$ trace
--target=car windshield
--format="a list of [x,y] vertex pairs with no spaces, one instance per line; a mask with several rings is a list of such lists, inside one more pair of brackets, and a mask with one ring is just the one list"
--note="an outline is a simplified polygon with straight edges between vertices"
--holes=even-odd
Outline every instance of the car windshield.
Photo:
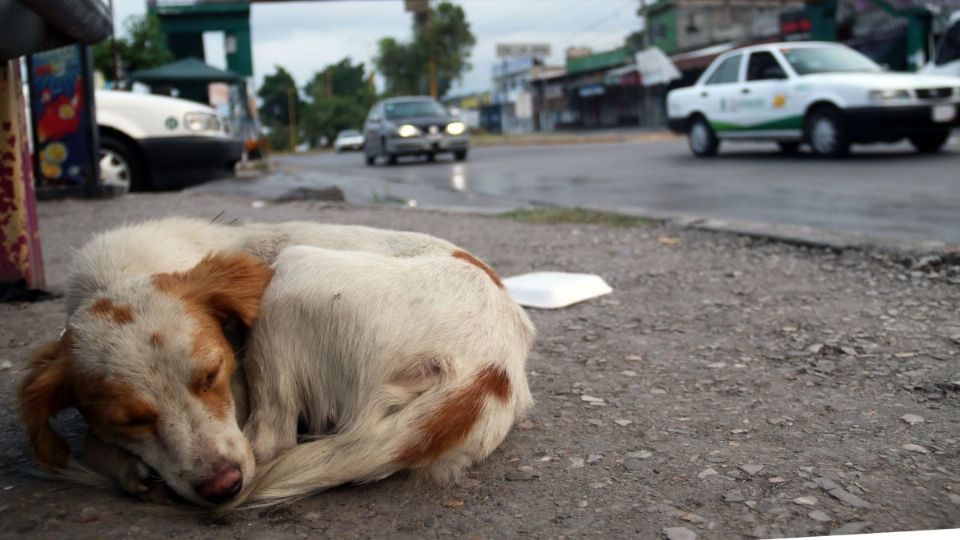
[[798,75],[804,75],[822,73],[874,73],[881,72],[882,68],[874,62],[857,51],[844,47],[828,46],[830,47],[813,47],[781,48],[781,52],[785,57]]
[[447,112],[440,104],[434,101],[424,100],[416,100],[414,101],[404,101],[388,102],[384,104],[386,117],[390,119],[395,119],[424,116],[446,116]]
[[337,136],[344,137],[356,136],[360,133],[356,130],[342,130]]

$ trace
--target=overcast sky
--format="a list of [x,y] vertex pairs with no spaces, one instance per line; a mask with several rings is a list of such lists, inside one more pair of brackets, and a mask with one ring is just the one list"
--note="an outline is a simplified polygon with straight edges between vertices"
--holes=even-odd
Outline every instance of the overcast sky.
[[[275,65],[281,65],[291,72],[301,88],[317,70],[346,57],[368,64],[376,52],[376,43],[380,38],[390,36],[404,41],[411,38],[411,16],[403,11],[403,0],[342,0],[331,1],[259,3],[252,6],[252,23],[255,84],[259,85],[265,74],[273,72]],[[463,7],[477,41],[471,56],[472,69],[465,74],[462,84],[452,89],[451,94],[487,90],[490,86],[490,69],[495,60],[495,44],[500,43],[549,43],[552,47],[551,63],[563,64],[565,47],[584,44],[600,51],[619,46],[626,35],[640,27],[640,20],[636,15],[639,0],[453,0]],[[145,13],[146,0],[114,0],[115,18],[118,23],[131,15]],[[222,36],[206,35],[207,62],[224,68]]]

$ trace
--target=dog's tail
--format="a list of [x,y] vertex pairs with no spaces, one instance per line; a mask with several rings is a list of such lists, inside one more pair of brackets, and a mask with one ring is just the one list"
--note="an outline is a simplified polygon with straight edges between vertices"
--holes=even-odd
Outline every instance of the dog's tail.
[[531,402],[525,379],[521,377],[513,387],[506,372],[500,366],[489,366],[476,372],[472,378],[451,390],[449,386],[427,391],[398,411],[390,410],[377,420],[359,423],[357,428],[297,445],[272,462],[262,466],[253,483],[232,506],[256,507],[288,502],[344,483],[364,483],[378,480],[405,469],[433,479],[446,480],[454,478],[467,466],[489,455],[505,438],[515,419]]

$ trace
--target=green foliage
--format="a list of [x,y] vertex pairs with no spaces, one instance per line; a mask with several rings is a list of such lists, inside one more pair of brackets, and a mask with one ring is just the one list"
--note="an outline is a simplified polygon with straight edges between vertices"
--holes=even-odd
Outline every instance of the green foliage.
[[[262,100],[259,112],[261,121],[266,125],[271,127],[278,126],[289,126],[292,111],[294,121],[297,117],[301,106],[295,81],[290,73],[280,66],[275,66],[276,72],[266,76],[256,95]],[[292,102],[293,108],[291,112],[290,106]]]
[[645,48],[645,30],[638,30],[626,36],[624,43],[624,47],[629,51],[633,53],[639,52]]
[[469,60],[470,52],[476,41],[462,8],[447,1],[441,1],[433,6],[429,16],[424,23],[415,28],[415,37],[412,42],[403,43],[391,38],[382,38],[379,43],[379,51],[375,61],[377,69],[384,77],[387,94],[393,95],[408,94],[429,94],[430,59],[436,62],[438,90],[439,97],[445,95],[453,83],[461,78],[463,72],[470,68]]
[[[130,16],[124,23],[126,35],[116,39],[116,51],[122,64],[123,72],[127,74],[133,71],[156,67],[173,61],[173,56],[168,48],[161,30],[159,18],[153,14],[148,14],[143,16]],[[101,71],[107,80],[115,80],[116,68],[114,60],[114,46],[111,40],[106,40],[94,46],[93,52],[95,69]]]
[[338,132],[344,129],[361,129],[366,115],[376,98],[375,94],[368,82],[362,62],[354,66],[348,57],[339,62],[328,66],[314,76],[304,87],[304,93],[313,99],[303,107],[302,130],[306,138],[312,146],[316,146],[322,137],[326,137],[328,145],[332,143]]

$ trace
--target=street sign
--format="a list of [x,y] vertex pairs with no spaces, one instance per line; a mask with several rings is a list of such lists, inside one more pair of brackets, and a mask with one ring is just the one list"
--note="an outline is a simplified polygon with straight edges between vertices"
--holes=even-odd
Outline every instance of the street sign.
[[538,44],[534,43],[526,44],[496,44],[496,53],[498,58],[515,58],[519,57],[538,58],[543,58],[549,56],[551,52],[551,48],[549,44],[543,43]]

